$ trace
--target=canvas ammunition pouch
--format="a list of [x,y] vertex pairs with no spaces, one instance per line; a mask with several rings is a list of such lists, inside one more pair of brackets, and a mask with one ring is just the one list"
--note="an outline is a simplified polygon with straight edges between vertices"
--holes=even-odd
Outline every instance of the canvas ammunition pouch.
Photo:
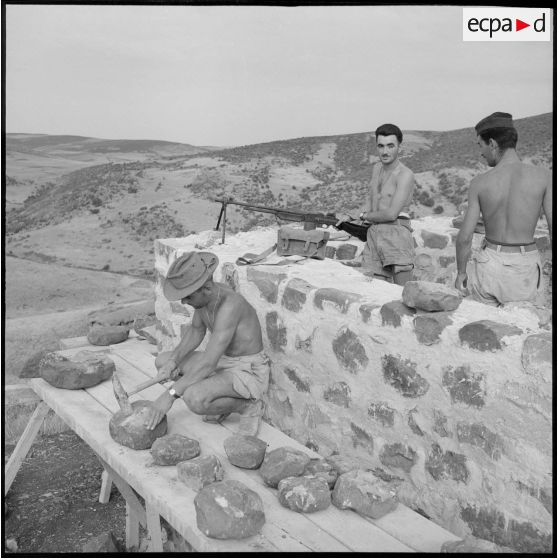
[[290,256],[294,255],[323,260],[326,256],[326,248],[330,233],[322,229],[304,230],[288,226],[283,226],[278,229],[277,248],[277,254],[280,256]]

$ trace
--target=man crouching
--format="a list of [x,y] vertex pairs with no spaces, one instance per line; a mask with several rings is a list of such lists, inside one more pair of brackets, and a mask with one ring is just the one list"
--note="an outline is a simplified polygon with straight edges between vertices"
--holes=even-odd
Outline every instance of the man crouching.
[[[219,261],[215,254],[208,252],[187,252],[172,264],[163,283],[163,293],[170,302],[178,300],[195,308],[191,324],[175,349],[158,355],[155,362],[161,379],[178,379],[171,388],[153,402],[145,424],[148,429],[153,429],[170,409],[176,399],[182,398],[192,412],[205,416],[204,420],[211,422],[221,422],[233,411],[241,414],[238,432],[245,435],[257,435],[263,412],[263,394],[267,391],[270,371],[269,358],[264,354],[261,327],[255,310],[243,296],[230,289],[226,284],[213,282],[213,273]],[[195,351],[206,335],[207,328],[211,333],[205,351]]]

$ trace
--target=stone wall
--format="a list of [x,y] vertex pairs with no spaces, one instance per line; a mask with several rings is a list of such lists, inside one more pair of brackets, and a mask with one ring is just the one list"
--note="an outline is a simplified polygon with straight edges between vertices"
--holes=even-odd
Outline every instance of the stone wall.
[[[273,362],[265,417],[270,423],[324,456],[339,453],[358,458],[378,475],[401,478],[400,499],[459,536],[473,535],[523,552],[550,552],[552,545],[552,339],[546,320],[528,306],[497,309],[465,299],[453,312],[421,312],[403,305],[401,287],[365,277],[359,270],[332,259],[311,260],[285,265],[237,266],[234,261],[245,252],[258,253],[274,243],[277,230],[268,228],[228,237],[225,245],[220,245],[220,233],[209,231],[182,239],[157,240],[155,244],[157,280],[156,297],[160,350],[174,347],[191,318],[190,309],[163,299],[160,281],[174,258],[191,249],[211,249],[221,260],[214,279],[225,282],[246,297],[256,308],[264,334],[264,345]],[[447,282],[452,274],[452,235],[415,228],[418,256],[427,255],[431,261],[419,273],[435,272],[434,281]],[[332,241],[329,255],[356,265],[362,242]]]

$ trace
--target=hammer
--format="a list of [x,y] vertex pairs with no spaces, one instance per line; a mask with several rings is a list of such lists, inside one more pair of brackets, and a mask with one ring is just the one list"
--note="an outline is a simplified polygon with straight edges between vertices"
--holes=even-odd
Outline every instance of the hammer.
[[129,396],[133,395],[147,388],[160,382],[166,382],[170,380],[170,378],[161,379],[158,375],[155,377],[150,379],[140,384],[127,393],[126,391],[126,395]]

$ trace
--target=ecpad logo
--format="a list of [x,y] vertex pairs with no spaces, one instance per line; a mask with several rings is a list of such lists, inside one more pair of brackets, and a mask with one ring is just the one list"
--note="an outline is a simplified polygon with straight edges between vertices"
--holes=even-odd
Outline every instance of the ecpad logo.
[[463,8],[463,41],[550,41],[551,35],[552,18],[550,9],[532,8],[479,8]]

